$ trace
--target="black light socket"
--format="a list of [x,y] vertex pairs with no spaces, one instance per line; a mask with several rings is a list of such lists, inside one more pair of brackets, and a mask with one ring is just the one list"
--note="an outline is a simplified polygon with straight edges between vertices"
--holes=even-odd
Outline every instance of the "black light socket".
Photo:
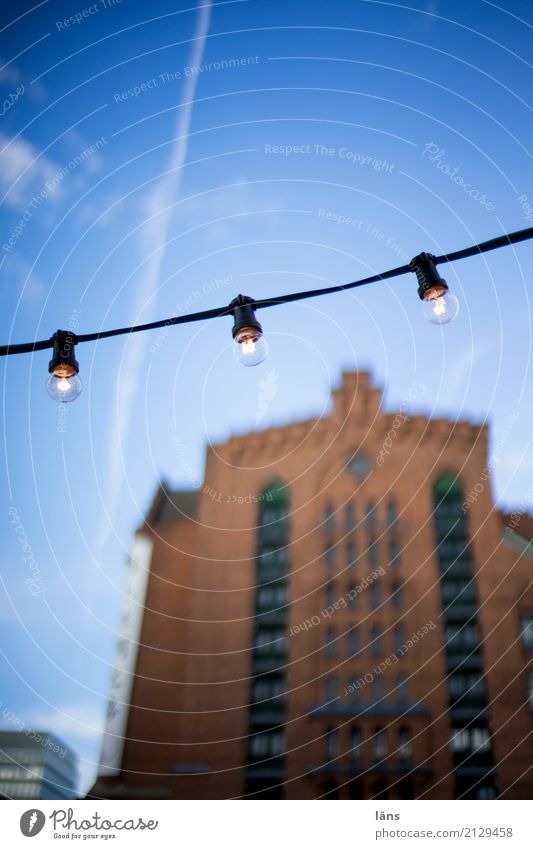
[[76,335],[69,331],[57,330],[53,337],[53,357],[49,362],[48,371],[58,377],[65,378],[71,377],[79,372],[79,365],[75,357],[75,345],[77,341]]
[[435,263],[436,257],[433,255],[425,252],[412,259],[409,265],[412,271],[416,273],[418,284],[418,294],[420,299],[424,300],[430,291],[436,289],[442,290],[441,294],[449,289],[445,280],[438,273]]
[[248,296],[238,295],[229,305],[233,312],[234,322],[232,329],[233,338],[235,338],[240,331],[249,328],[257,331],[260,337],[263,333],[261,325],[256,318],[253,306],[254,300]]

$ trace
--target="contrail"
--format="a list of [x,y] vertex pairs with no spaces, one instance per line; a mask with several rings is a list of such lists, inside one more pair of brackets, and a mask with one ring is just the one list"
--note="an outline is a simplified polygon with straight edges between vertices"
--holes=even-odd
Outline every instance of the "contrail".
[[[167,172],[161,179],[149,196],[147,203],[148,217],[163,209],[162,213],[146,224],[141,239],[143,255],[150,257],[143,267],[142,282],[133,294],[132,315],[137,317],[156,292],[162,263],[165,255],[168,232],[172,216],[171,204],[175,201],[182,178],[182,167],[186,160],[188,144],[188,135],[198,74],[193,74],[185,80],[181,107],[178,112],[175,131],[176,139],[172,148]],[[109,472],[107,491],[107,520],[104,525],[96,549],[97,556],[102,552],[111,534],[113,519],[119,504],[125,473],[122,467],[122,458],[128,438],[139,382],[139,375],[143,371],[148,334],[141,333],[132,335],[129,339],[127,369],[121,372],[115,399],[115,411],[107,451],[107,468]],[[208,32],[212,4],[209,0],[199,9],[189,66],[201,65]],[[142,321],[149,321],[148,317],[144,316]]]

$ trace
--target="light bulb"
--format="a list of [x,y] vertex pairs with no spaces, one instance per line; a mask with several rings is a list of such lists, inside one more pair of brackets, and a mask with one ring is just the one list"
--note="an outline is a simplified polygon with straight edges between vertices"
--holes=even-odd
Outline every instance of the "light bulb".
[[262,334],[257,328],[251,327],[245,327],[240,329],[235,333],[233,346],[234,354],[238,362],[245,366],[254,366],[259,364],[264,361],[268,353],[268,343]]
[[430,322],[437,325],[442,325],[451,322],[457,315],[459,311],[459,302],[456,296],[447,289],[436,287],[427,291],[424,295],[422,303],[423,315]]
[[80,395],[82,387],[81,382],[78,376],[79,366],[75,356],[75,350],[76,338],[74,334],[68,331],[58,330],[52,338],[53,346],[53,356],[48,366],[49,375],[46,385],[47,392],[53,400],[63,403],[67,403],[74,400]]
[[47,392],[53,400],[63,403],[67,403],[76,399],[80,394],[82,389],[82,385],[78,376],[75,372],[69,377],[51,373],[48,378],[46,385]]

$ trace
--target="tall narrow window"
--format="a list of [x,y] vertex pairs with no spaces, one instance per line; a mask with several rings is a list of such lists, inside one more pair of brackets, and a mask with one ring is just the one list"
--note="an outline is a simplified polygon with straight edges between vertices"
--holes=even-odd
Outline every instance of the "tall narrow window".
[[371,629],[370,640],[370,644],[371,652],[373,656],[380,656],[383,652],[383,640],[380,628],[375,624]]
[[327,676],[325,683],[325,697],[328,702],[332,701],[336,699],[338,695],[338,685],[336,676]]
[[398,750],[398,759],[401,761],[407,761],[411,759],[412,753],[412,736],[409,728],[403,726],[399,729]]
[[391,588],[391,598],[392,606],[396,609],[402,607],[403,601],[403,589],[398,581],[393,581]]
[[374,756],[376,760],[384,759],[387,755],[387,744],[386,733],[384,729],[380,727],[377,727],[374,732],[373,742],[374,752]]
[[398,702],[403,703],[407,702],[409,697],[408,688],[408,680],[406,675],[401,674],[396,677],[395,691],[395,695]]
[[352,657],[356,655],[359,649],[359,641],[357,628],[354,626],[349,630],[348,635],[348,656]]
[[389,541],[388,547],[389,549],[389,561],[392,566],[396,566],[399,565],[400,559],[400,548],[398,542],[394,539]]
[[335,525],[335,511],[333,506],[331,503],[327,503],[324,509],[324,529],[328,531],[334,529]]
[[398,651],[402,650],[405,645],[406,641],[405,631],[404,627],[400,624],[399,624],[394,627],[394,650],[398,652]]
[[[254,643],[251,658],[251,685],[248,730],[249,745],[246,769],[245,794],[263,793],[265,787],[258,762],[266,758],[275,758],[269,765],[274,783],[282,788],[285,777],[285,765],[284,761],[285,743],[284,727],[286,720],[286,682],[285,665],[287,661],[288,589],[290,538],[290,502],[287,488],[279,482],[273,482],[261,492],[257,522],[257,550]],[[267,708],[270,716],[275,716],[275,728],[260,730]]]
[[345,513],[345,528],[346,532],[350,532],[355,528],[356,524],[356,517],[354,505],[350,503],[346,506]]
[[337,636],[335,627],[330,627],[326,630],[325,645],[325,652],[327,657],[332,658],[337,655]]
[[390,498],[387,504],[387,509],[386,513],[387,523],[389,529],[397,520],[398,516],[398,512],[396,502],[394,498]]
[[372,685],[373,691],[373,697],[375,701],[381,701],[384,697],[385,691],[384,680],[381,674],[376,674],[373,679]]
[[335,566],[335,547],[332,545],[327,545],[324,553],[326,566],[329,571],[334,570]]
[[362,736],[361,732],[359,728],[352,728],[350,734],[350,749],[351,761],[357,764],[361,762],[362,758]]
[[326,756],[328,760],[332,760],[336,758],[338,753],[338,734],[336,730],[331,729],[326,732]]
[[376,508],[374,503],[370,500],[367,504],[365,518],[365,526],[369,534],[373,534],[376,532],[377,526]]
[[[448,677],[448,689],[451,725],[459,732],[452,739],[452,748],[456,754],[461,752],[463,746],[470,743],[470,730],[460,727],[473,710],[478,717],[487,706],[487,699],[482,674],[478,671],[483,668],[483,646],[477,618],[468,605],[449,605],[450,594],[458,587],[469,587],[470,599],[475,599],[475,572],[469,535],[468,514],[463,508],[464,492],[461,482],[454,473],[443,473],[433,485],[435,552],[440,574],[442,609],[442,619],[444,630],[446,659],[450,673]],[[455,772],[455,798],[475,798],[479,775]],[[483,768],[491,768],[493,761],[489,739],[483,757]]]
[[522,642],[525,650],[529,652],[533,651],[533,614],[528,614],[521,617],[521,628]]
[[347,683],[346,691],[346,695],[351,698],[358,698],[361,694],[361,690],[364,685],[364,680],[358,672],[354,672],[351,676]]

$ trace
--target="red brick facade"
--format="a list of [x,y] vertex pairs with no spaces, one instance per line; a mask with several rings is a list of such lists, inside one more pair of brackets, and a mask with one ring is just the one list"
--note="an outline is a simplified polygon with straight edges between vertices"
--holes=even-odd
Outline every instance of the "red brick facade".
[[533,613],[533,595],[530,585],[531,558],[522,537],[531,526],[528,516],[506,531],[503,516],[494,509],[487,469],[487,429],[483,426],[410,415],[407,403],[398,413],[383,414],[381,393],[364,372],[344,374],[329,416],[235,438],[208,449],[204,485],[194,499],[161,487],[142,533],[153,538],[151,570],[120,773],[99,780],[92,792],[97,796],[202,798],[267,797],[296,798],[530,798],[533,790],[533,725],[529,692],[527,639],[520,634],[523,617]]

